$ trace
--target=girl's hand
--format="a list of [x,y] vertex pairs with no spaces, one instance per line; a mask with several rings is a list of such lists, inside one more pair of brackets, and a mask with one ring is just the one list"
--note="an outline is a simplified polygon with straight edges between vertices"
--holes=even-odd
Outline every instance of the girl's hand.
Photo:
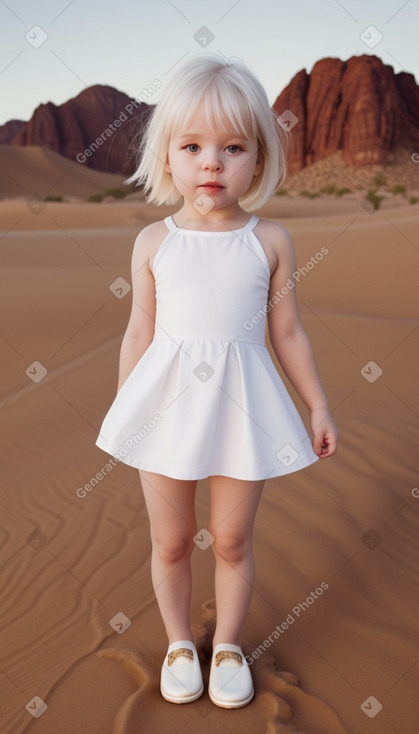
[[313,434],[312,448],[315,453],[320,458],[327,458],[333,455],[337,451],[338,430],[328,408],[322,408],[311,411],[310,416],[310,423]]

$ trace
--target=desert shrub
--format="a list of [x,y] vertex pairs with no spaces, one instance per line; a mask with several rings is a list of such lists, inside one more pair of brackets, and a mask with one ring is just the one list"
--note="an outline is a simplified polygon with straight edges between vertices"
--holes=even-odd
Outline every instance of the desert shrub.
[[92,202],[101,203],[102,202],[104,198],[104,194],[100,193],[99,193],[89,196],[88,199],[88,201]]
[[395,194],[402,194],[402,195],[406,194],[406,186],[404,185],[395,185],[391,190],[392,193]]
[[123,198],[129,193],[128,190],[116,189],[112,189],[110,190],[106,190],[105,193],[106,196],[112,196],[117,199],[119,199]]
[[301,192],[300,190],[300,196],[304,196],[312,199],[317,197],[321,195],[319,193],[311,192],[306,190],[302,190]]
[[367,194],[365,198],[369,202],[373,205],[374,209],[374,210],[378,210],[380,207],[381,201],[382,201],[384,197],[376,195],[376,189],[370,189]]
[[344,194],[351,193],[351,190],[348,188],[344,188],[346,187],[339,189],[336,191],[336,195],[339,196],[343,196]]
[[387,182],[387,181],[383,174],[381,173],[379,173],[374,177],[373,182],[376,188],[377,187],[384,186]]
[[335,194],[337,191],[335,184],[331,184],[321,189],[321,192],[330,195]]

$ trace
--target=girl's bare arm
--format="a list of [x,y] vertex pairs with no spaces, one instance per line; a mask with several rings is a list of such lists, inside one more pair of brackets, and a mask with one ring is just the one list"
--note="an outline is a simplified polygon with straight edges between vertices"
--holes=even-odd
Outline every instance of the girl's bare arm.
[[[279,226],[274,246],[277,256],[277,265],[271,277],[269,300],[271,307],[268,313],[269,336],[274,351],[285,374],[310,412],[310,423],[313,434],[313,450],[319,457],[324,458],[335,453],[337,447],[338,431],[331,416],[327,398],[320,379],[312,346],[301,321],[298,310],[295,287],[288,287],[295,282],[292,275],[297,269],[295,252],[291,237],[286,230]],[[273,303],[275,296],[280,298],[279,302]]]
[[155,285],[154,278],[149,265],[153,237],[150,231],[153,225],[142,230],[136,239],[133,250],[131,265],[132,289],[132,309],[126,330],[121,345],[119,363],[118,392],[134,368],[149,346],[154,336],[156,307],[155,300]]

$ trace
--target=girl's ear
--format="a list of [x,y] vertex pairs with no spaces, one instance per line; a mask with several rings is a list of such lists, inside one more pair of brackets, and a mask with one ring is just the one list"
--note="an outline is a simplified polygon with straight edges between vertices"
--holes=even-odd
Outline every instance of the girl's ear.
[[257,157],[257,161],[255,166],[254,175],[255,176],[259,176],[262,170],[263,166],[263,158],[260,152],[259,152]]
[[171,173],[171,169],[169,163],[169,151],[167,150],[166,156],[166,160],[164,166],[164,168],[165,172],[170,173]]

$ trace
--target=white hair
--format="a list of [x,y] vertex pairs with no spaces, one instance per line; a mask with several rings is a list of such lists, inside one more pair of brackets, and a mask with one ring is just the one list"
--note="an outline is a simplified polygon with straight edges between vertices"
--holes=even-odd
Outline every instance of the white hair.
[[143,186],[147,200],[158,205],[176,203],[181,197],[174,184],[171,174],[165,170],[169,144],[172,137],[188,125],[200,103],[204,103],[205,115],[212,127],[227,129],[233,126],[240,135],[256,137],[258,145],[258,152],[262,172],[254,178],[248,190],[239,202],[243,209],[250,210],[260,207],[284,181],[286,176],[286,161],[285,150],[289,143],[289,137],[283,129],[270,105],[264,88],[249,69],[242,63],[225,61],[217,55],[203,54],[195,57],[181,67],[167,84],[162,96],[150,116],[139,149],[138,166],[134,174],[125,182]]

